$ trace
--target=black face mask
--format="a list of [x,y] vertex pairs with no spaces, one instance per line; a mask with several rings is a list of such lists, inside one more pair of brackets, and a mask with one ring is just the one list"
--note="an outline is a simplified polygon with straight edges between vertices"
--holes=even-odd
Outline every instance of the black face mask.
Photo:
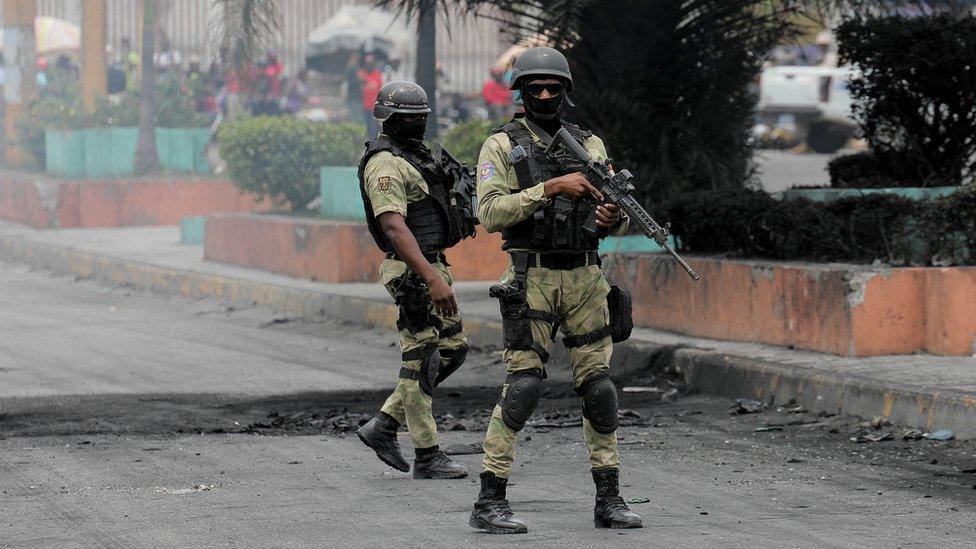
[[415,140],[422,141],[424,137],[426,126],[426,115],[412,117],[411,119],[405,119],[395,114],[383,122],[383,132],[396,141],[401,142],[405,142],[409,140]]
[[562,109],[565,91],[554,97],[543,100],[536,97],[529,93],[523,84],[521,94],[526,113],[534,119],[545,121],[557,120]]

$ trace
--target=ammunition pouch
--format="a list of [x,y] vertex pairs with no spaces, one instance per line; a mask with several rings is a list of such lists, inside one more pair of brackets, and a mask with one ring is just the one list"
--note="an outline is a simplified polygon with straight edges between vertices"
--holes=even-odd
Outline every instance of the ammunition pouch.
[[405,329],[413,335],[439,323],[433,315],[433,305],[425,283],[414,273],[408,272],[399,277],[394,296],[399,309],[399,317],[396,324],[398,329]]
[[611,285],[610,292],[607,297],[610,320],[609,327],[609,334],[615,344],[629,339],[634,326],[632,312],[632,295],[630,291],[621,288],[615,285]]
[[629,339],[633,328],[632,307],[632,298],[630,292],[612,284],[607,298],[609,314],[609,324],[597,330],[584,334],[565,336],[562,341],[565,347],[570,348],[579,347],[601,341],[609,335],[614,344]]

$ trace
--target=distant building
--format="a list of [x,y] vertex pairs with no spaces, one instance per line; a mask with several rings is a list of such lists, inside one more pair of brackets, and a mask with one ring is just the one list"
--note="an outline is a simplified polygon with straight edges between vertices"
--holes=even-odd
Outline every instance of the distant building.
[[[442,14],[438,13],[439,25],[437,38],[438,58],[446,77],[441,85],[441,91],[477,94],[492,62],[510,45],[503,38],[498,22],[485,19],[468,18],[450,21],[450,35],[443,20]],[[219,22],[220,9],[213,9],[213,0],[168,0],[160,3],[161,29],[171,40],[173,48],[182,52],[184,60],[194,54],[199,56],[207,67],[217,50],[216,34]],[[325,22],[344,5],[362,3],[355,0],[289,0],[278,3],[281,10],[281,35],[273,46],[285,64],[287,73],[293,73],[303,66],[307,39],[312,30]],[[119,52],[121,39],[127,36],[137,48],[140,25],[138,21],[138,2],[134,0],[107,0],[108,14],[108,41]],[[80,0],[38,0],[38,14],[61,18],[79,25],[81,17]],[[404,60],[403,72],[411,75],[414,61],[411,55]]]

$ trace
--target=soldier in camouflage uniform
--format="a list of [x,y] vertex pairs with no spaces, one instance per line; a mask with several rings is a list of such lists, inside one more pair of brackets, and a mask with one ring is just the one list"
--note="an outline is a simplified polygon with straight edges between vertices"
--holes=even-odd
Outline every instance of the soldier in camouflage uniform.
[[[546,152],[547,141],[561,128],[566,128],[598,162],[608,160],[602,141],[591,133],[559,119],[573,83],[565,57],[552,48],[531,48],[522,54],[515,65],[511,88],[520,91],[526,113],[501,128],[484,143],[480,154],[478,174],[479,219],[489,232],[501,231],[505,248],[513,262],[491,294],[501,302],[508,376],[486,432],[480,494],[469,520],[471,526],[493,533],[525,533],[528,527],[513,514],[505,496],[514,456],[517,436],[537,406],[550,343],[560,328],[570,355],[577,394],[581,397],[584,438],[589,451],[592,476],[596,485],[595,526],[623,528],[642,527],[641,518],[630,510],[619,495],[619,458],[615,431],[618,424],[616,390],[608,372],[612,349],[611,311],[607,299],[611,289],[601,270],[597,249],[600,237],[625,231],[629,222],[614,205],[601,203],[602,195],[580,173],[581,165],[564,155]],[[597,234],[586,233],[581,227],[596,205]]]
[[468,349],[452,285],[453,279],[443,251],[474,232],[471,198],[454,194],[453,160],[442,154],[436,157],[422,142],[429,107],[426,94],[420,86],[409,82],[392,82],[381,87],[373,113],[383,124],[383,131],[367,145],[359,169],[359,177],[369,230],[377,244],[387,255],[380,267],[381,281],[399,306],[398,325],[402,363],[397,387],[383,405],[379,414],[358,430],[359,437],[384,462],[401,471],[410,471],[397,443],[397,428],[405,423],[415,448],[413,478],[462,478],[468,476],[464,465],[453,461],[439,449],[437,432],[431,409],[433,389],[464,362]]

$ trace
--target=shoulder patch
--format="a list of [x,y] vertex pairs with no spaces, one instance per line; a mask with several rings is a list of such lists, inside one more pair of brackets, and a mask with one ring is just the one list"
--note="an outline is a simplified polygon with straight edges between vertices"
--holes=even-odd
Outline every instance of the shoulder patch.
[[495,171],[495,167],[493,163],[489,161],[481,163],[480,170],[480,180],[485,181],[489,180],[494,175]]
[[382,176],[378,178],[378,190],[383,194],[389,194],[391,187],[391,181],[389,176]]

